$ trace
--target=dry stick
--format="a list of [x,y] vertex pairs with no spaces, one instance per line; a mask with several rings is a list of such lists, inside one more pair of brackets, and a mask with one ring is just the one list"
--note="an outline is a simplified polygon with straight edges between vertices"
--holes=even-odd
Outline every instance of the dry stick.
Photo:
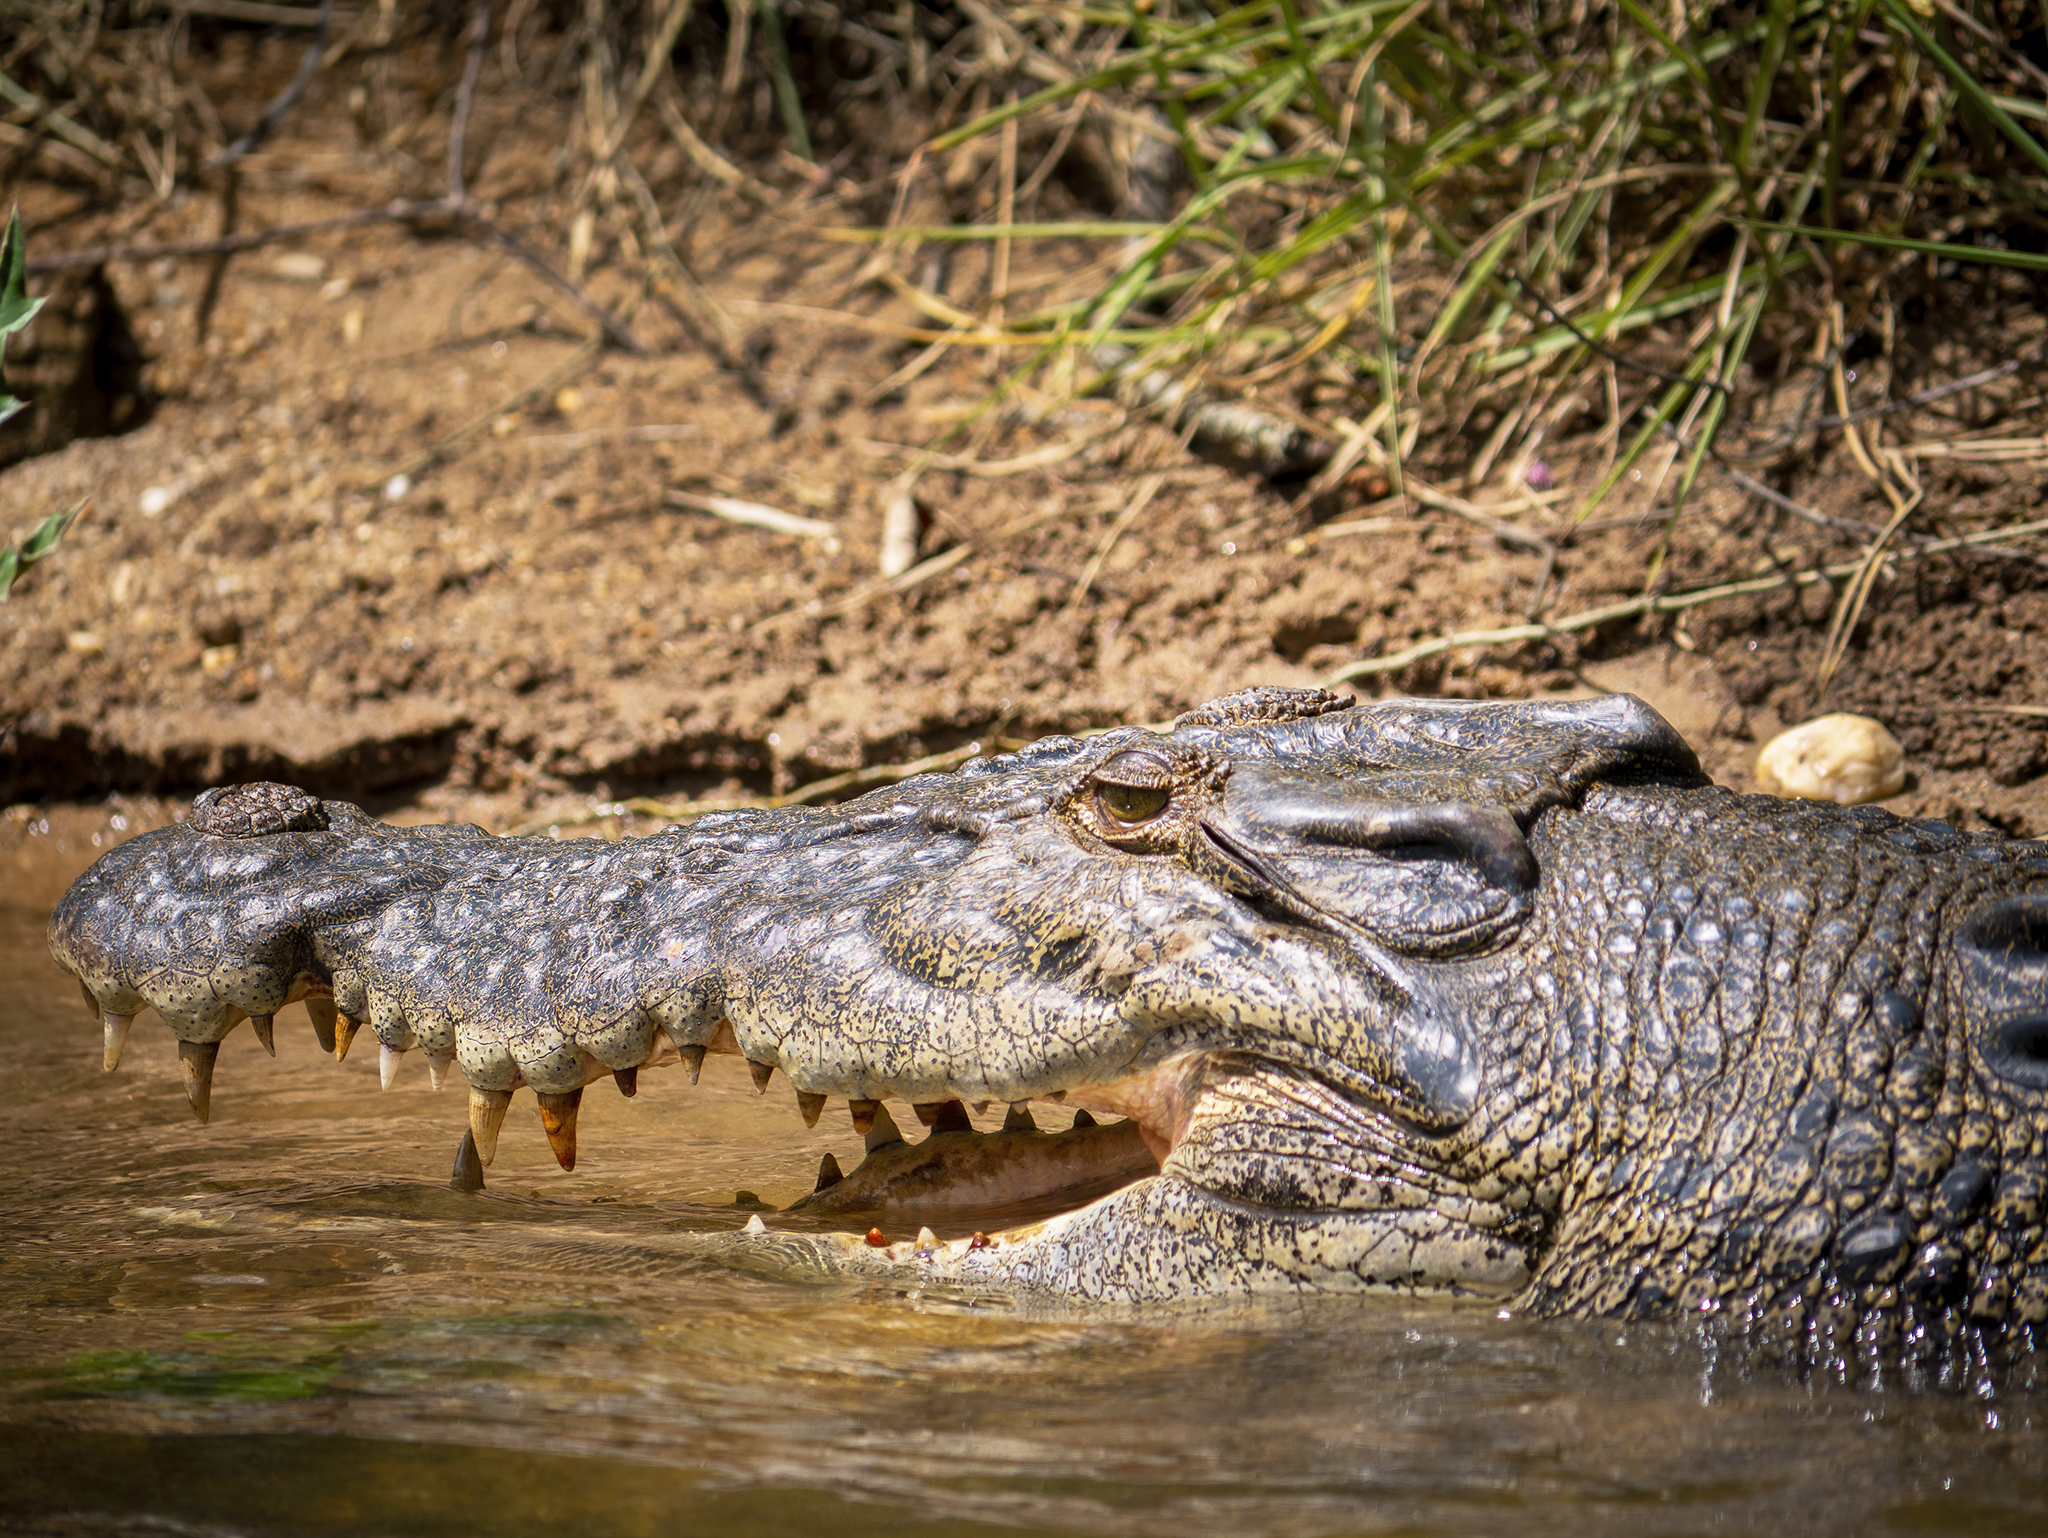
[[537,382],[518,391],[476,416],[452,433],[376,480],[374,485],[383,486],[395,475],[411,477],[451,457],[452,450],[500,417],[539,397],[579,369],[603,346],[601,335],[584,342],[566,361]]
[[454,207],[445,200],[396,201],[380,209],[368,209],[330,219],[300,222],[201,241],[174,242],[149,246],[104,246],[30,259],[26,267],[31,274],[80,269],[111,263],[135,263],[167,258],[186,258],[239,252],[283,241],[381,223],[416,224],[446,219],[468,226],[470,236],[498,245],[566,295],[598,325],[613,344],[639,357],[647,351],[620,319],[557,271],[539,254],[469,202]]
[[1063,614],[1072,613],[1084,599],[1098,576],[1112,549],[1164,484],[1165,476],[1156,473],[1143,480],[1134,493],[1130,504],[1116,521],[1094,551],[1063,608]]
[[[1548,638],[1647,613],[1678,612],[1721,598],[1766,592],[1790,586],[1804,587],[1853,575],[1864,564],[1859,560],[1825,568],[1814,568],[1664,594],[1647,594],[1554,620],[1488,630],[1443,635],[1383,658],[1363,659],[1345,666],[1322,681],[1325,687],[1392,671],[1460,647],[1504,644]],[[1915,549],[1891,552],[1886,559],[1897,562],[1969,547],[1992,545],[2001,540],[2048,532],[2048,518],[1958,537],[1932,541]]]
[[447,173],[448,203],[460,206],[467,201],[463,165],[466,142],[466,130],[489,33],[489,0],[476,0],[469,28],[469,48],[452,115],[448,151]]
[[693,0],[673,0],[645,56],[631,96],[604,144],[598,161],[586,183],[585,194],[579,194],[579,203],[595,181],[597,172],[617,156],[637,115],[661,79],[677,37],[688,17]]
[[226,168],[259,146],[301,96],[320,64],[333,9],[332,0],[321,0],[316,21],[314,38],[307,48],[293,80],[268,106],[255,125],[240,137],[206,162],[206,169],[217,170]]

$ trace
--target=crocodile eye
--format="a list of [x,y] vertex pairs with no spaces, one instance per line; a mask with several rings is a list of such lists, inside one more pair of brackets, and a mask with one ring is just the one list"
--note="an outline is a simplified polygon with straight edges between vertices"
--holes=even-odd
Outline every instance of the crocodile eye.
[[1127,825],[1140,823],[1155,817],[1167,806],[1171,793],[1168,788],[1107,783],[1098,785],[1097,802],[1107,817]]
[[1096,806],[1106,820],[1130,827],[1153,819],[1167,807],[1172,795],[1174,780],[1172,767],[1155,755],[1142,752],[1119,753],[1094,773]]

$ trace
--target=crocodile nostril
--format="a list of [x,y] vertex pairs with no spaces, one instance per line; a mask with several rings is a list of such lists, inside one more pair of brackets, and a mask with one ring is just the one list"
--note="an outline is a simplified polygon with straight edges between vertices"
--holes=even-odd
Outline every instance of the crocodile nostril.
[[2032,893],[1991,902],[1973,913],[1960,929],[1960,940],[1970,947],[2018,965],[2048,961],[2048,893]]
[[2007,1019],[1994,1027],[1986,1040],[1986,1058],[1995,1069],[2008,1078],[2035,1085],[2048,1086],[2048,1013]]
[[1958,929],[1966,1008],[1977,1020],[1972,1032],[1984,1064],[2005,1081],[2035,1088],[2048,1088],[2048,893],[2034,892],[1992,901],[1972,912]]

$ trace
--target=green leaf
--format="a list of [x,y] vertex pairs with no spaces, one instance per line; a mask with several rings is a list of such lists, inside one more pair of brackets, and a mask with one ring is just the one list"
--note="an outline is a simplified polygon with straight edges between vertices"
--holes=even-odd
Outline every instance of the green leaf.
[[28,298],[25,285],[25,242],[21,232],[19,211],[17,207],[11,214],[4,237],[0,237],[0,340],[26,327],[43,305],[45,300]]
[[89,505],[89,497],[65,511],[51,515],[43,521],[18,550],[11,546],[0,548],[0,602],[7,602],[13,586],[27,568],[52,551]]

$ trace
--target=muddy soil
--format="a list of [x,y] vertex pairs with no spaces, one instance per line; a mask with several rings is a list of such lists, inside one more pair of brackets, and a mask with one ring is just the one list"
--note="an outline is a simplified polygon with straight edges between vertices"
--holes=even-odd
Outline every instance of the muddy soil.
[[[1435,636],[1565,615],[1637,594],[1667,521],[1670,478],[1648,474],[1567,540],[1564,516],[1598,478],[1614,437],[1592,408],[1550,443],[1542,494],[1519,465],[1472,486],[1458,481],[1492,424],[1417,444],[1412,469],[1499,517],[1560,541],[1557,562],[1361,478],[1305,507],[1301,487],[1200,460],[1167,425],[1090,400],[955,443],[915,483],[923,536],[914,585],[878,581],[884,504],[911,451],[983,407],[995,365],[958,348],[903,389],[882,388],[933,322],[861,272],[871,249],[830,236],[875,217],[872,201],[763,161],[769,203],[726,192],[676,208],[678,245],[712,302],[644,285],[634,249],[599,236],[581,278],[590,296],[628,319],[646,355],[593,346],[590,315],[506,253],[410,226],[366,225],[214,261],[110,262],[95,279],[52,279],[51,355],[61,323],[133,346],[133,366],[86,436],[0,469],[0,536],[17,541],[47,511],[89,495],[93,510],[0,612],[0,803],[25,803],[0,828],[19,847],[60,803],[94,803],[67,823],[81,840],[223,780],[281,778],[410,818],[569,822],[623,796],[681,799],[776,794],[848,770],[1175,712],[1249,683],[1304,685]],[[1720,780],[1746,787],[1762,740],[1823,709],[1873,713],[1904,740],[1913,776],[1894,808],[2038,837],[2048,824],[2048,540],[2038,534],[1896,562],[1875,583],[1834,678],[1816,687],[1840,582],[1724,599],[1645,627],[1634,619],[1511,645],[1458,648],[1355,684],[1359,692],[1517,698],[1628,688],[1672,716]],[[1784,497],[1836,519],[1882,525],[1894,511],[1863,464],[1889,450],[1925,491],[1893,546],[2048,517],[2041,294],[2025,279],[1995,275],[1930,281],[1926,306],[1857,369],[1852,405],[1890,400],[2016,357],[2025,366],[1983,387],[1862,423],[1863,445],[1810,433],[1759,473]],[[364,141],[339,83],[317,82],[282,130],[242,165],[237,228],[328,218],[435,191],[436,146]],[[1710,465],[1658,580],[1674,589],[1855,559],[1865,542],[1760,501]],[[479,100],[474,191],[560,266],[567,101]],[[35,256],[117,241],[205,240],[223,227],[218,198],[84,189],[28,165],[17,187]],[[1053,295],[1102,250],[1020,251],[1012,291]],[[761,502],[830,527],[805,537],[720,521],[688,497]],[[987,295],[987,253],[969,248],[919,278],[970,309]],[[431,102],[448,59],[399,61]],[[1040,216],[1082,205],[1053,178]],[[241,61],[282,81],[295,53]],[[1958,437],[2035,441],[1956,453]],[[735,346],[706,346],[721,314]]]

